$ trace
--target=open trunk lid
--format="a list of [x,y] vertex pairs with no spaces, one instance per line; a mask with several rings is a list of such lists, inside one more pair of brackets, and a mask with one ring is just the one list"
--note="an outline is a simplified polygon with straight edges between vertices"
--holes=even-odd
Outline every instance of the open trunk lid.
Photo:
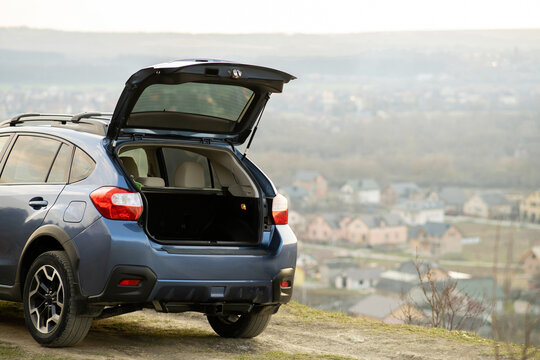
[[248,137],[257,120],[261,115],[270,94],[282,92],[283,84],[296,78],[286,73],[264,67],[214,60],[183,60],[160,64],[139,70],[128,79],[114,111],[107,134],[109,140],[115,140],[122,134],[138,134],[174,136],[193,138],[217,139],[241,145]]

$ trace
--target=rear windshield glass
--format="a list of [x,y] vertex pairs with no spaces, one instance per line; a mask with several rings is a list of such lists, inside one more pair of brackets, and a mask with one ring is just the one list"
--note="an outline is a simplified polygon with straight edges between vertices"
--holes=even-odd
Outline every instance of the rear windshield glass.
[[151,85],[144,90],[133,108],[132,113],[157,112],[170,112],[194,114],[213,117],[235,122],[240,120],[245,109],[249,104],[253,96],[253,91],[244,87],[232,85],[197,83],[186,83],[173,85],[159,84]]

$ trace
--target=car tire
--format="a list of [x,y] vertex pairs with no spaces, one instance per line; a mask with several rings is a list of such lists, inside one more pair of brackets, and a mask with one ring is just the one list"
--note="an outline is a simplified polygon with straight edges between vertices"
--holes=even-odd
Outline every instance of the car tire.
[[211,326],[216,333],[222,337],[233,338],[252,338],[257,336],[265,330],[271,318],[271,314],[253,313],[238,315],[208,315],[207,318]]
[[26,326],[34,339],[42,345],[50,347],[59,347],[72,346],[80,342],[87,334],[93,321],[93,317],[86,317],[78,315],[75,300],[76,290],[73,269],[65,252],[59,251],[51,251],[42,254],[34,261],[29,270],[24,285],[23,300]]

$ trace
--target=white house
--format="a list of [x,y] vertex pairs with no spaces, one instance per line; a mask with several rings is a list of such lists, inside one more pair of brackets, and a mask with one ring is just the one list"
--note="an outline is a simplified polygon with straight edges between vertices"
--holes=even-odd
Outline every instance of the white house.
[[376,181],[372,179],[356,179],[347,181],[340,189],[342,198],[345,202],[349,203],[372,204],[376,204],[380,203],[381,199],[381,191],[380,187]]
[[433,222],[440,223],[444,222],[444,206],[442,203],[434,201],[418,200],[406,200],[399,203],[392,208],[391,212],[400,216],[407,225],[423,225],[429,222]]
[[374,288],[384,270],[383,268],[351,268],[346,270],[342,273],[336,276],[334,280],[334,286],[337,288],[345,288],[349,290],[367,289]]

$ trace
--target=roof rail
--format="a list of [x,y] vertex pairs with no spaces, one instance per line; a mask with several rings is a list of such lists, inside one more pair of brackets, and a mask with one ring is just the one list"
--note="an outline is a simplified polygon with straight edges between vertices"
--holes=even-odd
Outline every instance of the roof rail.
[[112,116],[112,113],[89,112],[83,112],[85,113],[80,113],[75,115],[71,117],[71,121],[76,123],[80,121],[81,119],[94,117],[107,116]]
[[[9,120],[9,126],[15,126],[16,124],[24,121],[23,118],[30,117],[50,116],[57,117],[71,117],[71,115],[63,114],[50,114],[30,113],[23,113],[25,114],[20,114],[15,116]],[[59,120],[51,120],[54,121],[60,121],[65,123],[66,120],[62,120],[58,119]]]

